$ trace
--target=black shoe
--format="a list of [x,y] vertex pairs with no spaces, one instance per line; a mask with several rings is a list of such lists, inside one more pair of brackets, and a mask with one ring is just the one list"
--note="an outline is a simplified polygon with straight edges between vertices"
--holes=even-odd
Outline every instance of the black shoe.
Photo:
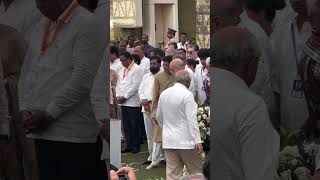
[[133,151],[130,149],[125,149],[120,152],[122,153],[128,153]]
[[166,161],[165,160],[161,160],[159,164],[162,165],[166,165]]
[[150,165],[151,163],[151,161],[147,161],[149,160],[146,161],[141,164],[144,165]]

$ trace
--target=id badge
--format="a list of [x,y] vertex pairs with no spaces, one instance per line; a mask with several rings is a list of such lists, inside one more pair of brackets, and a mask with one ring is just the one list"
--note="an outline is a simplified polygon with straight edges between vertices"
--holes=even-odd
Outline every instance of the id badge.
[[301,80],[294,80],[292,91],[291,96],[295,98],[302,98],[304,97],[303,90],[303,85]]

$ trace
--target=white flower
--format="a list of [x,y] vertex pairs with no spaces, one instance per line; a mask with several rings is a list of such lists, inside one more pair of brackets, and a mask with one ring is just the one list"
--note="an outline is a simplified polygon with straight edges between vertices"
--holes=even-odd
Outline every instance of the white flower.
[[202,117],[204,119],[206,119],[208,116],[205,114],[203,114]]
[[299,152],[298,146],[297,145],[295,146],[287,146],[280,152],[280,156],[284,156],[285,154],[289,154],[295,157],[301,157],[300,153]]
[[305,144],[304,146],[304,150],[307,154],[311,156],[315,156],[319,151],[319,145],[314,143],[313,141],[311,144]]
[[290,180],[291,178],[292,171],[290,169],[288,170],[281,173],[280,172],[280,176],[281,180]]
[[292,159],[294,160],[290,160],[292,161],[290,162],[292,166],[296,166],[298,164],[298,160],[296,159]]
[[204,113],[204,109],[202,107],[198,109],[198,111],[201,115],[202,114]]
[[198,121],[201,121],[202,120],[201,116],[198,116]]
[[310,170],[308,168],[304,167],[298,167],[298,168],[294,170],[294,174],[296,175],[298,180],[303,180],[308,179],[307,176],[308,178],[310,174]]
[[209,137],[210,135],[210,129],[208,129],[207,134]]
[[199,122],[199,127],[203,129],[205,129],[205,125],[202,121],[200,124]]

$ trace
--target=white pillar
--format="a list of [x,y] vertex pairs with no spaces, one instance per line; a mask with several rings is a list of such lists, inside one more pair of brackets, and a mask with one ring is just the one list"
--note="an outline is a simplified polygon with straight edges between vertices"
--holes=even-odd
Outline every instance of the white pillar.
[[143,6],[143,33],[148,35],[149,37],[149,44],[153,46],[157,45],[155,43],[155,8],[154,3],[150,2],[149,0],[145,0]]

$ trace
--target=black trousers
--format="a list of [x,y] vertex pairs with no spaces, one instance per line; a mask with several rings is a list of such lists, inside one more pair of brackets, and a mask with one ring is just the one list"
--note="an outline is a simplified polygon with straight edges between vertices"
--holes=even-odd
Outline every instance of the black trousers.
[[139,121],[142,121],[141,116],[141,107],[133,107],[121,106],[122,115],[123,125],[125,135],[127,142],[127,149],[129,149],[135,151],[140,151],[141,133],[141,122]]
[[39,169],[39,180],[88,180],[92,179],[103,180],[107,179],[107,171],[105,162],[100,160],[102,149],[102,143],[99,137],[96,143],[74,143],[53,141],[41,140],[35,140],[36,150]]

